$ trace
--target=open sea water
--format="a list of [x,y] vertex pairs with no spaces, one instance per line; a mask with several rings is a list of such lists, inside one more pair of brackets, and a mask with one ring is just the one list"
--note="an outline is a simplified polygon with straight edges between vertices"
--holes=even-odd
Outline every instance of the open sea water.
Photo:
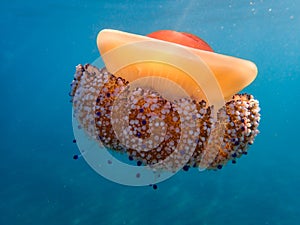
[[[300,1],[294,0],[279,1],[273,0],[186,0],[118,1],[50,0],[40,1],[2,0],[0,10],[1,37],[0,42],[1,81],[0,140],[0,225],[146,225],[161,224],[184,225],[295,225],[300,224],[300,186],[299,107],[300,61]],[[201,172],[194,170],[178,173],[170,179],[158,184],[158,189],[154,190],[150,187],[130,187],[117,184],[104,179],[91,169],[84,159],[72,160],[73,155],[79,153],[77,146],[72,143],[73,137],[71,118],[72,106],[68,95],[76,64],[92,63],[99,55],[96,44],[97,33],[105,27],[144,35],[159,29],[169,29],[193,33],[207,41],[216,52],[248,59],[256,63],[259,72],[256,80],[242,92],[252,93],[260,102],[262,119],[259,127],[260,133],[251,147],[248,155],[240,158],[235,166],[230,163],[221,170]]]

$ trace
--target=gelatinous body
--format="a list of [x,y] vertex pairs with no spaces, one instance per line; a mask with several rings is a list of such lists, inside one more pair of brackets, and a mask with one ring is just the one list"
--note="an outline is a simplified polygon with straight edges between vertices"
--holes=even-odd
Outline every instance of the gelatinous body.
[[[97,41],[100,52],[106,67],[101,69],[89,64],[77,66],[71,93],[73,104],[73,125],[77,143],[85,158],[95,170],[107,178],[116,182],[129,185],[144,185],[157,183],[171,176],[183,168],[186,172],[191,166],[201,169],[220,169],[229,161],[236,163],[236,159],[247,153],[248,146],[252,144],[257,133],[260,118],[258,101],[249,94],[237,94],[237,92],[250,83],[255,78],[257,70],[254,64],[248,61],[214,53],[208,44],[197,37],[189,34],[170,31],[161,31],[152,33],[147,37],[109,30],[104,30],[99,33]],[[135,161],[137,166],[124,165],[106,152],[126,155],[130,161]]]

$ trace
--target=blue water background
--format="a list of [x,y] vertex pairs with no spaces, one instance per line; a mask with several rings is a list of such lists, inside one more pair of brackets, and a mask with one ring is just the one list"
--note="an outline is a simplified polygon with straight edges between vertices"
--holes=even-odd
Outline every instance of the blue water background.
[[[0,166],[0,225],[67,225],[164,224],[193,224],[213,225],[217,224],[244,225],[262,224],[267,225],[299,224],[300,206],[300,163],[299,131],[300,37],[300,1],[255,0],[251,1],[238,0],[166,1],[60,1],[56,0],[40,1],[2,0],[0,10],[1,37],[0,42],[1,81],[0,140],[1,161]],[[229,165],[217,172],[181,172],[159,185],[158,191],[148,187],[127,187],[106,180],[93,171],[83,159],[75,161],[71,157],[79,151],[72,142],[71,107],[68,94],[71,81],[77,64],[91,62],[99,56],[95,41],[97,33],[106,27],[141,34],[146,34],[159,29],[171,29],[193,33],[203,38],[218,52],[253,60],[260,70],[257,79],[245,90],[260,100],[262,118],[259,135],[247,155],[241,158],[236,165]]]

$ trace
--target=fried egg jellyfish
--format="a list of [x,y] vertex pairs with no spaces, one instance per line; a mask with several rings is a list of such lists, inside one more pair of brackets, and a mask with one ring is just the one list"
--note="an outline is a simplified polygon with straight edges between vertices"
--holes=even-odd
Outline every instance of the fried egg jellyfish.
[[[144,36],[113,30],[102,30],[97,36],[97,45],[105,65],[102,69],[98,59],[91,65],[78,65],[72,84],[73,124],[74,135],[81,154],[92,168],[105,178],[123,185],[140,186],[158,183],[172,176],[181,169],[186,170],[192,166],[201,170],[221,169],[229,160],[235,163],[236,159],[247,153],[248,146],[252,144],[256,135],[260,118],[258,101],[248,94],[236,94],[252,82],[257,74],[257,68],[252,62],[245,60],[215,53],[207,43],[194,35],[173,31],[160,31]],[[135,165],[115,157],[115,153],[128,156],[129,161],[137,163]]]

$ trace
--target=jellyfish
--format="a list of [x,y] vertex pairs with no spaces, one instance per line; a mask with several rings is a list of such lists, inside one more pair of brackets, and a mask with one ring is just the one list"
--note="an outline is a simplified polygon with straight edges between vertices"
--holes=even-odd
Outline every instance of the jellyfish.
[[[98,60],[91,64],[78,65],[71,86],[71,92],[73,109],[72,116],[74,135],[81,154],[91,167],[101,175],[112,181],[126,185],[140,186],[158,183],[169,178],[181,170],[187,171],[191,168],[198,168],[199,171],[220,169],[230,161],[236,164],[236,160],[247,153],[259,131],[260,112],[259,103],[251,94],[240,94],[239,92],[253,81],[257,74],[257,67],[250,61],[216,53],[205,41],[192,34],[167,30],[157,31],[145,36],[114,30],[106,29],[99,32],[97,39],[97,45],[104,64],[103,68],[99,68]],[[117,156],[126,156],[127,161]]]

